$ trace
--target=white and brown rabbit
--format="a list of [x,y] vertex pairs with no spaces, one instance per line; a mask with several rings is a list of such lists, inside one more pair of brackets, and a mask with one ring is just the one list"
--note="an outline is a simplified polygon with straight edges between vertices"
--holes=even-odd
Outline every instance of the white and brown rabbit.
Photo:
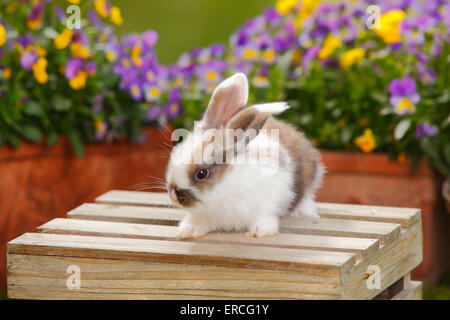
[[[293,127],[270,116],[282,112],[289,107],[284,103],[269,103],[246,107],[248,96],[248,82],[245,74],[237,73],[222,82],[214,91],[202,121],[196,123],[194,129],[172,151],[166,175],[167,187],[170,198],[175,204],[189,212],[179,226],[179,236],[183,238],[197,238],[215,230],[226,231],[248,231],[253,237],[262,237],[278,234],[279,218],[286,215],[297,216],[318,217],[314,200],[316,190],[320,184],[325,170],[320,158],[320,154],[304,136]],[[234,136],[232,151],[230,156],[229,132],[244,132],[244,136]],[[205,134],[211,131],[215,134]]]

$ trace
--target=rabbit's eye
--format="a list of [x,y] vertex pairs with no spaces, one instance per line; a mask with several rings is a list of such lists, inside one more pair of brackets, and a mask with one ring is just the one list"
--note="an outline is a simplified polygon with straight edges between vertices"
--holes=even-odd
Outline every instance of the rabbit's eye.
[[199,169],[198,171],[197,169],[196,175],[196,179],[198,180],[202,180],[208,177],[209,173],[209,170],[207,169]]

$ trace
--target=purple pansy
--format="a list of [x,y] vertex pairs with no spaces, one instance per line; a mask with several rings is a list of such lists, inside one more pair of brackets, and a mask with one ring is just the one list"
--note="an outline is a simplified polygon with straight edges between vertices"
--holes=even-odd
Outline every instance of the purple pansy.
[[422,122],[417,125],[415,132],[415,136],[418,140],[419,139],[424,136],[432,137],[436,135],[438,132],[438,127],[425,122]]
[[415,113],[415,106],[420,100],[420,96],[416,90],[416,83],[409,75],[401,79],[393,79],[389,85],[389,91],[391,95],[390,99],[390,103],[394,108],[395,113],[401,115]]
[[151,105],[147,110],[147,120],[149,121],[153,121],[158,119],[161,114],[161,109],[159,106],[155,105]]
[[38,56],[35,50],[33,49],[34,50],[24,52],[21,56],[20,61],[21,66],[26,70],[30,71],[31,70],[34,63],[38,60]]
[[80,69],[81,70],[83,66],[83,60],[80,58],[76,58],[74,59],[69,59],[66,65],[65,70],[65,75],[67,79],[71,79],[76,76]]

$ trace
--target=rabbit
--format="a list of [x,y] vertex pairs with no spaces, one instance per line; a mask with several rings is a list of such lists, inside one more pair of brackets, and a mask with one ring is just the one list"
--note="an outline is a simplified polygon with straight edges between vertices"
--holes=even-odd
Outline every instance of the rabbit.
[[[316,190],[319,186],[325,171],[319,152],[303,135],[292,126],[271,116],[287,110],[288,106],[283,102],[261,104],[246,107],[248,98],[248,78],[242,73],[236,73],[219,84],[215,89],[201,121],[195,122],[193,131],[172,149],[166,173],[167,190],[172,203],[186,210],[187,214],[178,226],[178,237],[183,238],[200,238],[212,231],[224,231],[247,232],[254,237],[266,237],[278,234],[280,216],[318,217],[314,200]],[[241,136],[237,135],[230,144],[225,138],[230,131],[241,131]],[[205,132],[215,131],[214,139],[209,137]],[[218,152],[203,152],[209,147]],[[267,145],[272,145],[274,151],[268,150]],[[272,157],[274,152],[278,153],[278,158]],[[260,146],[256,153],[254,146]],[[229,157],[235,161],[227,161]]]

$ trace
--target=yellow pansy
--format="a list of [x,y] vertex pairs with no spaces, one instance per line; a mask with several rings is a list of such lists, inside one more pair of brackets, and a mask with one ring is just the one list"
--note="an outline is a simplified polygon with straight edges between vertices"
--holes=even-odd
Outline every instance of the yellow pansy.
[[86,71],[80,70],[74,77],[69,80],[69,84],[72,89],[77,90],[84,88],[86,84],[87,77],[88,75]]
[[27,27],[31,30],[35,30],[39,28],[41,26],[43,17],[40,17],[36,19],[28,19],[27,22]]
[[35,49],[38,56],[39,57],[45,57],[47,54],[47,50],[39,45],[40,44],[36,44],[34,47],[34,49]]
[[345,69],[356,63],[360,63],[363,59],[365,54],[365,50],[361,48],[355,48],[345,52],[341,57],[340,59],[340,63],[341,67]]
[[118,7],[114,6],[112,6],[110,12],[110,18],[113,23],[120,26],[121,25],[123,24],[123,19],[121,15],[120,9]]
[[136,66],[141,66],[143,62],[140,56],[141,52],[141,46],[138,44],[137,44],[132,48],[130,56],[132,61],[134,62]]
[[94,7],[96,11],[100,16],[104,18],[108,17],[109,13],[106,7],[106,5],[105,0],[95,0],[94,3]]
[[10,69],[6,67],[2,70],[3,76],[6,80],[9,80],[11,76],[11,69]]
[[66,0],[70,3],[76,5],[80,4],[80,0]]
[[383,39],[383,41],[389,44],[401,41],[401,37],[399,27],[400,24],[405,17],[405,12],[399,9],[393,9],[380,16],[380,24],[379,28],[375,28],[376,34]]
[[298,0],[278,0],[275,5],[276,9],[280,14],[284,15],[288,13],[293,9],[294,9],[297,4]]
[[6,31],[5,27],[1,24],[0,25],[0,47],[4,45],[6,42]]
[[330,56],[334,51],[341,43],[341,41],[339,37],[337,37],[330,33],[324,41],[323,45],[318,54],[319,59],[324,59]]
[[364,134],[361,136],[357,137],[354,141],[355,144],[365,153],[369,153],[375,149],[376,147],[376,142],[372,132],[371,129],[365,129]]
[[66,29],[56,36],[54,40],[55,46],[58,49],[63,49],[67,47],[71,41],[73,35],[73,31],[71,29],[67,28]]
[[318,5],[319,5],[321,1],[319,0],[303,0],[301,3],[301,7],[298,13],[298,16],[295,22],[296,27],[299,31],[300,30],[304,20],[310,16],[315,10]]
[[48,62],[46,58],[40,57],[37,62],[32,66],[33,74],[35,78],[40,84],[45,84],[48,80],[48,75],[46,69]]
[[82,43],[77,42],[72,44],[71,43],[70,49],[73,55],[78,58],[82,58],[85,59],[89,57],[90,53],[90,52],[89,48],[86,47],[81,44]]
[[107,129],[106,124],[103,122],[99,120],[96,120],[95,123],[96,131],[101,134],[105,133]]

